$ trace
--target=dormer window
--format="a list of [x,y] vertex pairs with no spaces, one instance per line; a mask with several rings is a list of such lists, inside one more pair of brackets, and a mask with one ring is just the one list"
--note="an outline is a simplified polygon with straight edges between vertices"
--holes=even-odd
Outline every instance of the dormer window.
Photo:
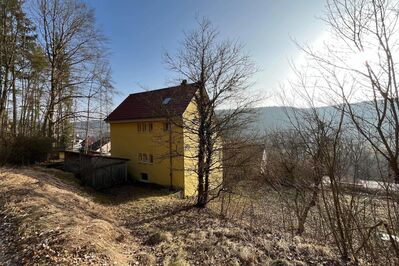
[[172,99],[173,98],[167,97],[163,99],[162,104],[165,105],[169,104]]

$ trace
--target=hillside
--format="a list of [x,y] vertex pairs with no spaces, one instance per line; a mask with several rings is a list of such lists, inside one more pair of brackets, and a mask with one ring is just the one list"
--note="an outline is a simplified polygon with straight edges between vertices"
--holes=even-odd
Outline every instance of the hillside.
[[[280,106],[273,106],[271,107],[260,107],[251,109],[250,121],[251,121],[247,129],[246,130],[251,133],[255,132],[261,135],[272,131],[279,130],[289,129],[293,127],[289,119],[295,117],[294,112],[297,111],[301,112],[309,110],[305,108],[299,108]],[[334,111],[334,107],[320,107],[318,112],[327,114]],[[224,110],[222,110],[218,113],[221,115],[223,114]]]
[[[88,127],[89,131],[87,135],[95,137],[104,136],[108,136],[109,134],[109,124],[101,120],[93,119],[94,120],[89,120]],[[80,137],[81,138],[85,138],[86,134],[87,121],[77,121],[73,123],[74,130],[74,134]]]
[[191,209],[189,200],[181,200],[159,189],[145,187],[129,186],[116,188],[99,193],[80,186],[74,177],[61,171],[35,167],[36,168],[10,169],[4,168],[0,170],[0,264],[11,265],[15,264],[44,265],[173,265],[299,265],[337,265],[329,248],[260,228],[256,229],[221,219],[210,209],[201,210]]
[[[292,114],[293,107],[260,107],[253,109],[253,117],[251,117],[252,122],[250,128],[247,130],[254,130],[260,133],[268,132],[273,130],[280,129],[286,129],[292,127],[287,117],[287,113]],[[89,120],[89,136],[99,136],[102,129],[102,135],[109,135],[109,128],[108,124],[102,121],[98,120]],[[86,136],[85,135],[86,122],[76,122],[74,124],[75,129],[75,133],[82,137]],[[222,109],[219,114],[223,113]]]
[[[277,130],[291,129],[292,127],[288,117],[294,118],[294,111],[306,112],[310,109],[304,108],[296,108],[288,106],[267,106],[265,107],[252,108],[253,114],[251,117],[251,123],[247,130],[253,133],[254,131],[261,134]],[[108,124],[100,120],[91,120],[89,123],[89,136],[99,136],[101,131],[103,136],[105,135],[109,135],[109,128]],[[370,105],[373,102],[361,102],[352,106],[354,110],[357,114],[368,114],[367,110],[370,110]],[[82,137],[86,136],[85,135],[86,122],[74,122],[75,133]],[[332,114],[337,110],[332,106],[327,106],[325,107],[318,107],[318,113],[327,115]],[[219,110],[219,115],[223,114],[224,110]],[[373,118],[373,115],[368,116]]]
[[[270,132],[276,130],[281,130],[293,128],[289,118],[293,119],[298,118],[300,119],[302,114],[308,113],[311,109],[305,108],[298,108],[287,106],[273,106],[269,107],[259,107],[253,109],[253,114],[252,121],[249,128],[247,130],[252,132],[256,132],[260,134]],[[374,109],[373,102],[366,101],[364,102],[360,102],[352,105],[353,111],[357,114],[366,117],[371,121],[376,117]],[[336,107],[332,106],[326,106],[322,107],[317,107],[317,111],[320,116],[324,116],[327,122],[331,116],[339,118]],[[344,117],[345,121],[351,122],[350,117]],[[297,115],[296,117],[295,112]]]

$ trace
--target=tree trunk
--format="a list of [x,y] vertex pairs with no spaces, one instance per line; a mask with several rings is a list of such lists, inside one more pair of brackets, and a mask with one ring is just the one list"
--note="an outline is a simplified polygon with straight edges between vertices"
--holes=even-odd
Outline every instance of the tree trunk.
[[13,114],[12,132],[14,135],[14,137],[17,133],[17,98],[16,83],[16,79],[15,66],[12,66],[12,94]]
[[90,103],[91,95],[90,97],[91,90],[90,88],[89,98],[88,96],[88,98],[86,118],[85,135],[85,143],[84,152],[86,155],[89,151],[89,128],[90,110]]
[[390,166],[393,172],[394,176],[394,182],[397,184],[399,184],[399,166],[397,162],[397,160],[393,160],[392,162],[391,160]]
[[297,235],[301,235],[304,233],[305,229],[305,224],[310,210],[315,206],[316,206],[316,202],[318,198],[319,192],[319,188],[323,178],[322,179],[322,175],[319,176],[321,177],[318,177],[314,185],[314,186],[311,199],[305,208],[301,215],[298,216],[298,222]]
[[200,146],[199,150],[198,171],[198,193],[196,207],[200,208],[204,208],[206,204],[206,200],[204,186],[204,162],[203,160],[204,154],[203,150]]
[[51,70],[51,74],[50,91],[48,102],[49,101],[48,107],[46,112],[44,116],[44,119],[42,127],[42,131],[45,136],[49,137],[53,137],[53,118],[54,112],[55,92],[56,88],[55,73],[55,68],[52,64]]
[[204,180],[206,172],[205,168],[206,166],[206,127],[205,129],[206,123],[206,113],[204,109],[205,104],[205,97],[203,88],[201,87],[199,90],[199,97],[196,101],[199,114],[199,121],[200,119],[198,130],[198,136],[199,140],[198,147],[198,195],[196,207],[201,208],[205,208],[207,201],[207,191],[205,187],[205,180]]
[[318,194],[318,188],[315,188],[315,190],[313,192],[311,201],[309,202],[302,213],[298,217],[298,227],[296,231],[297,236],[298,235],[302,235],[304,233],[305,229],[305,223],[306,223],[309,212],[313,206],[314,207],[316,205],[316,201]]
[[171,129],[172,123],[169,122],[169,120],[168,119],[169,126],[168,125],[169,130],[168,135],[169,133],[169,170],[170,186],[170,190],[174,189],[173,188],[173,166],[172,149],[172,127]]
[[5,127],[4,122],[5,124],[4,117],[6,106],[7,97],[8,91],[8,74],[9,70],[7,66],[6,65],[5,70],[3,86],[2,94],[0,96],[0,112],[1,128],[4,129]]
[[203,125],[200,125],[199,132],[199,138],[200,138],[198,150],[198,193],[196,207],[200,208],[204,208],[206,204],[206,193],[204,185],[204,175],[205,177],[204,168],[205,164],[204,160],[205,154],[205,145],[204,134],[200,133],[204,131],[204,129]]
[[211,171],[212,160],[213,150],[212,137],[210,133],[212,131],[208,128],[210,127],[209,122],[208,123],[206,133],[206,154],[204,174],[205,179],[204,182],[204,198],[205,205],[208,201],[209,193],[209,179]]

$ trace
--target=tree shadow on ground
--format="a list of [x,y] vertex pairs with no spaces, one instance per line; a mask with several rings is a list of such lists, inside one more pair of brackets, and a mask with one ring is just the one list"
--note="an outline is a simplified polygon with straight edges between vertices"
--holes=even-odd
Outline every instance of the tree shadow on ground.
[[[37,180],[39,184],[46,184],[84,196],[88,196],[96,203],[104,205],[117,205],[126,203],[130,201],[138,200],[153,197],[171,196],[176,193],[175,197],[178,198],[178,193],[157,185],[151,184],[147,184],[136,182],[129,182],[128,184],[120,185],[110,188],[100,190],[96,190],[90,187],[81,185],[80,180],[71,173],[56,169],[52,169],[37,167],[29,175]],[[44,175],[40,174],[44,172]]]

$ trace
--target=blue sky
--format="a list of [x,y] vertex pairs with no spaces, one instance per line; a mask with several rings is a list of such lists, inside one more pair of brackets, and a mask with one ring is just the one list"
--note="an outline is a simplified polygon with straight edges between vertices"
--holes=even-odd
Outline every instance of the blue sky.
[[[248,1],[240,0],[205,0],[201,1],[189,0],[129,0],[89,0],[89,5],[95,9],[98,24],[109,39],[110,56],[113,72],[113,78],[116,89],[121,93],[114,99],[114,104],[118,105],[127,94],[147,89],[154,89],[170,85],[170,81],[174,76],[166,67],[161,59],[165,50],[173,52],[179,48],[179,43],[182,39],[184,30],[188,31],[196,28],[196,17],[208,17],[221,33],[221,37],[231,39],[238,38],[245,46],[245,51],[250,54],[260,70],[254,78],[255,83],[254,90],[260,91],[268,96],[276,95],[279,90],[279,85],[285,81],[290,74],[289,60],[296,60],[300,53],[291,39],[294,38],[302,43],[312,42],[320,37],[326,29],[323,23],[319,18],[323,13],[324,0],[254,0]],[[271,97],[264,101],[262,105],[277,105],[275,98]]]

